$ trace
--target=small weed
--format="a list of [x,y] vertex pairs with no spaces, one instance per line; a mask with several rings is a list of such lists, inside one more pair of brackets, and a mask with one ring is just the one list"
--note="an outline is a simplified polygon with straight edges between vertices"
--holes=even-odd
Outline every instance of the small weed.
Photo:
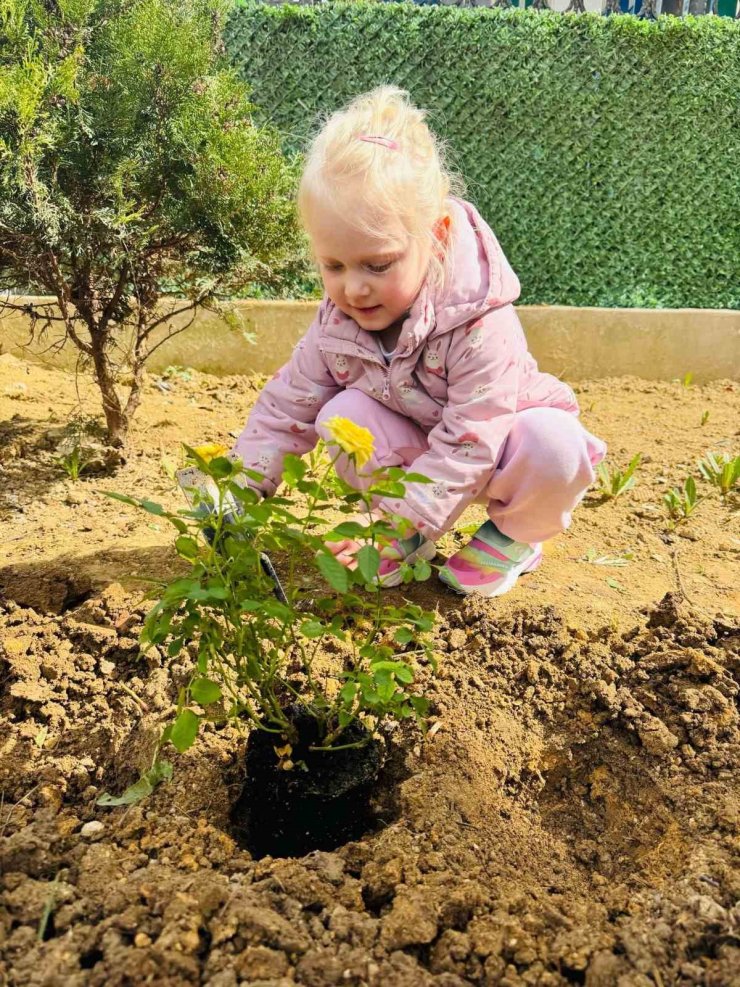
[[103,444],[105,437],[105,430],[94,416],[78,415],[70,420],[57,447],[55,461],[72,481],[76,482],[84,472],[100,472],[103,461]]
[[178,378],[184,381],[190,381],[192,378],[192,371],[185,367],[178,365],[170,365],[165,368],[161,375],[164,379]]
[[710,413],[708,409],[706,409],[702,414],[701,421],[700,423],[702,427],[706,424],[709,419]]
[[611,577],[607,577],[606,582],[609,587],[623,594],[626,592],[625,587],[615,579]]
[[160,467],[163,473],[173,484],[177,484],[177,472],[180,467],[180,464],[172,458],[163,455],[160,459]]
[[687,389],[691,387],[693,382],[693,372],[687,372],[681,380],[682,386]]
[[582,560],[594,565],[621,567],[627,566],[634,557],[633,552],[626,552],[622,553],[618,556],[598,555],[595,549],[589,548]]
[[614,499],[632,488],[636,481],[635,472],[640,463],[642,454],[638,453],[632,459],[624,472],[617,470],[611,471],[604,461],[599,464],[596,471],[599,484],[599,490],[606,499]]
[[733,458],[727,453],[719,454],[708,452],[705,458],[698,462],[699,471],[704,479],[719,490],[723,498],[727,497],[740,480],[740,455]]
[[80,442],[76,441],[72,446],[67,453],[56,457],[56,461],[73,482],[77,482],[86,465],[86,461],[81,450]]
[[674,526],[688,519],[702,500],[697,495],[695,479],[690,475],[685,481],[682,488],[673,488],[663,496],[663,501],[673,522]]
[[59,880],[59,873],[58,871],[49,887],[49,893],[45,902],[37,931],[37,940],[41,942],[45,941],[49,922],[52,916],[55,907],[58,890]]

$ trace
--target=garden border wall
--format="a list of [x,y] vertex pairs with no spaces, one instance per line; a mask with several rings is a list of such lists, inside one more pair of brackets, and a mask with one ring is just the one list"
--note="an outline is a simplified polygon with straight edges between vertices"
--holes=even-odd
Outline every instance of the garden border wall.
[[[691,373],[695,382],[724,378],[740,378],[740,311],[695,309],[607,309],[558,306],[517,306],[532,351],[542,369],[572,381],[611,376],[632,375],[649,379],[673,379]],[[271,374],[287,360],[296,342],[308,327],[318,307],[318,301],[243,301],[234,302],[244,332],[254,336],[255,345],[211,312],[201,312],[189,328],[160,347],[148,365],[149,372],[160,372],[172,364],[218,375],[257,373]],[[0,348],[4,351],[58,368],[75,369],[78,353],[69,342],[59,351],[60,334],[48,331],[43,342],[29,344],[30,320],[20,313],[7,311],[0,318]],[[14,302],[54,302],[49,298],[16,297]],[[185,324],[183,316],[173,324]]]

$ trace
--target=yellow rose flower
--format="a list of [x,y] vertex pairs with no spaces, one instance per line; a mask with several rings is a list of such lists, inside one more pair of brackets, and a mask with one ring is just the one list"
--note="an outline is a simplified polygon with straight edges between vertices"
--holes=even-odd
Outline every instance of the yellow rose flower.
[[227,446],[219,443],[210,443],[194,447],[194,451],[208,463],[213,459],[227,454],[229,450]]
[[330,435],[330,441],[338,444],[343,451],[354,458],[357,466],[361,467],[368,462],[374,452],[374,437],[370,431],[346,418],[335,416],[326,421],[325,425]]

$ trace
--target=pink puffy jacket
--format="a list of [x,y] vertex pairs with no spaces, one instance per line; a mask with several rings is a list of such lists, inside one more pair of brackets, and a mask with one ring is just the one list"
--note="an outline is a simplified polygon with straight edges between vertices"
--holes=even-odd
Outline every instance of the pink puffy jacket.
[[385,364],[376,336],[360,327],[324,296],[317,316],[290,359],[263,389],[234,448],[246,465],[264,474],[263,491],[271,495],[279,484],[285,453],[304,454],[314,446],[318,437],[314,427],[319,410],[343,388],[358,388],[393,410],[408,417],[428,433],[429,449],[414,462],[413,470],[430,478],[433,484],[409,484],[404,502],[389,501],[382,506],[406,517],[432,539],[448,530],[465,507],[481,495],[500,457],[515,413],[530,407],[554,407],[578,415],[577,401],[571,389],[553,376],[540,372],[529,350],[513,304],[521,287],[490,228],[470,203],[452,199],[452,271],[444,294],[425,284],[412,305],[390,365]]

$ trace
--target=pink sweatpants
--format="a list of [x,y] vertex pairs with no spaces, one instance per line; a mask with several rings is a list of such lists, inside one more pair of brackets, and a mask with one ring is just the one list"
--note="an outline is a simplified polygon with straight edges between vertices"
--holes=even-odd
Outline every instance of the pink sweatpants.
[[[595,478],[594,468],[606,454],[606,444],[588,432],[572,414],[557,409],[545,407],[528,409],[517,413],[499,459],[483,496],[469,501],[486,503],[488,515],[502,533],[515,540],[532,543],[546,540],[569,528],[573,511]],[[410,466],[428,447],[427,434],[410,419],[391,410],[357,389],[350,388],[341,392],[321,409],[316,424],[318,435],[328,438],[323,422],[335,415],[347,418],[370,429],[375,438],[375,456],[362,470],[367,473],[381,466]],[[336,465],[338,472],[352,485],[361,490],[369,484],[356,476],[348,457],[341,455]]]

